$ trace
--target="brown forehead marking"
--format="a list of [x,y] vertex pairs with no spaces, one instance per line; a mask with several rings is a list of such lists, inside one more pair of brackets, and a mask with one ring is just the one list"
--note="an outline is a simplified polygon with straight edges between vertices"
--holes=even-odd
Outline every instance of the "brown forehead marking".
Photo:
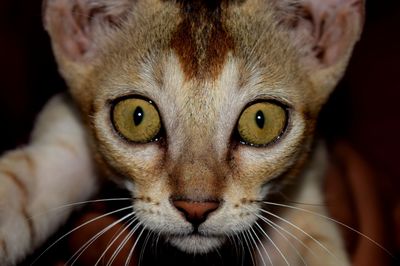
[[195,77],[202,79],[207,78],[215,78],[220,72],[225,61],[228,52],[234,50],[234,43],[233,39],[226,30],[223,23],[222,7],[226,7],[230,4],[240,3],[244,0],[174,0],[180,6],[182,19],[172,37],[170,44],[171,48],[177,53],[187,79],[191,79]]

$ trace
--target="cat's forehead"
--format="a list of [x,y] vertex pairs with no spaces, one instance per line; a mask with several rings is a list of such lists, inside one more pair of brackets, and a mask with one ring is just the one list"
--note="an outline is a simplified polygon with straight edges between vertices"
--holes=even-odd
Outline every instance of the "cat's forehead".
[[[89,102],[110,90],[118,90],[122,87],[147,87],[142,83],[157,82],[161,86],[166,73],[172,66],[164,63],[174,61],[187,84],[205,83],[210,84],[221,79],[221,75],[229,60],[233,58],[239,76],[238,83],[241,88],[247,82],[260,80],[253,77],[261,77],[265,90],[272,85],[285,89],[296,86],[296,91],[305,104],[315,100],[315,112],[319,109],[343,74],[353,47],[360,35],[363,19],[363,1],[359,0],[281,0],[113,0],[50,0],[44,6],[45,14],[44,19],[45,25],[51,36],[53,48],[61,71],[67,82],[74,97],[86,111]],[[173,56],[177,60],[168,60]]]
[[217,76],[220,72],[227,55],[231,51],[235,50],[235,43],[225,24],[224,16],[228,16],[226,9],[229,9],[229,4],[236,4],[236,2],[230,3],[230,1],[191,1],[184,0],[180,1],[171,1],[177,3],[181,19],[171,37],[170,46],[175,51],[179,58],[185,74],[188,78],[192,78],[196,76],[204,77]]
[[[267,82],[275,84],[298,78],[293,70],[296,66],[294,55],[284,37],[277,29],[276,20],[271,7],[266,7],[262,10],[253,10],[254,1],[249,0],[225,1],[185,1],[165,0],[161,1],[145,1],[134,10],[132,18],[127,24],[127,28],[109,43],[111,48],[105,56],[106,63],[102,63],[100,68],[101,76],[108,71],[114,72],[121,69],[132,73],[131,78],[144,78],[138,74],[145,72],[150,74],[161,82],[171,67],[171,63],[177,64],[185,80],[201,82],[218,81],[227,65],[234,59],[234,65],[238,70],[238,83],[242,85],[258,75],[267,78]],[[172,56],[178,60],[171,60]],[[291,75],[284,74],[291,71]]]

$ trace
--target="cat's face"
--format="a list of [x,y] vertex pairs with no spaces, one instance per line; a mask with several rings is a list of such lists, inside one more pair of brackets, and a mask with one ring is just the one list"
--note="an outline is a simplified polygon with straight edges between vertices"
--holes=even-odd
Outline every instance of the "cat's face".
[[300,1],[295,5],[289,1],[259,1],[255,0],[227,1],[124,1],[54,0],[47,3],[45,18],[62,71],[90,129],[97,159],[101,168],[114,178],[123,181],[132,192],[134,209],[139,220],[149,229],[163,234],[174,245],[186,252],[202,253],[219,246],[226,238],[254,225],[261,200],[273,190],[274,179],[284,182],[297,176],[304,165],[311,142],[318,111],[342,73],[361,26],[362,1],[327,1],[339,6],[338,8],[311,1]]

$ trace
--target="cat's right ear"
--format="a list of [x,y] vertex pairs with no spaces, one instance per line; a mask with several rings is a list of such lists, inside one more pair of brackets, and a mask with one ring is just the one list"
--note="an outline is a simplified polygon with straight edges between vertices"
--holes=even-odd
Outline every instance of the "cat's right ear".
[[131,10],[134,0],[45,0],[43,4],[43,16],[44,25],[51,37],[54,51],[58,59],[64,61],[70,61],[80,63],[90,62],[96,55],[109,31],[111,31],[119,26],[123,22],[127,15]]
[[282,11],[280,24],[289,34],[292,43],[296,49],[303,69],[307,71],[322,100],[325,100],[343,74],[355,44],[360,37],[364,20],[364,5],[365,0],[275,0],[278,9]]

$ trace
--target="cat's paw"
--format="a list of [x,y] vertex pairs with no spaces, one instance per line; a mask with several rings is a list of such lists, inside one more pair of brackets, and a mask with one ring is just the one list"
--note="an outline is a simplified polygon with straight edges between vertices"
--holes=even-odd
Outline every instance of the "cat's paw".
[[7,160],[3,159],[0,162],[0,265],[14,265],[22,256],[26,254],[28,250],[33,237],[33,228],[31,224],[26,210],[28,197],[28,192],[26,188],[26,184],[20,178],[17,170],[8,169],[9,164]]

